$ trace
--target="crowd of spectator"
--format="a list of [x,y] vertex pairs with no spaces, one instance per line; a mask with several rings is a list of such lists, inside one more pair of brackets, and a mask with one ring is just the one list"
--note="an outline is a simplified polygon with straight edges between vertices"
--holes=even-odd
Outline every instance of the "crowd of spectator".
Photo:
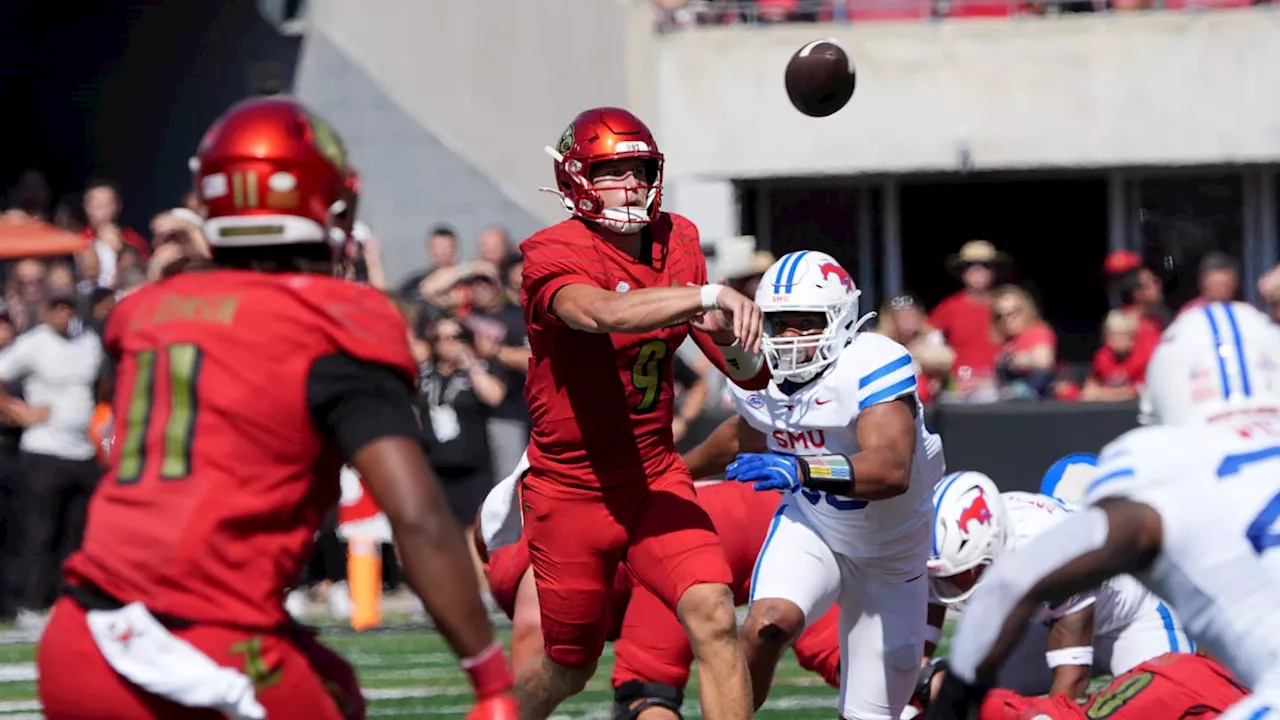
[[[1161,278],[1134,253],[1126,250],[1110,253],[1102,269],[1117,305],[1099,322],[1100,343],[1089,364],[1073,364],[1059,357],[1056,331],[1041,315],[1032,293],[1017,285],[998,283],[1011,267],[1011,259],[985,240],[967,242],[947,262],[962,288],[942,301],[926,316],[918,299],[908,294],[890,299],[881,309],[878,330],[907,346],[916,362],[923,402],[983,402],[1048,399],[1067,401],[1116,402],[1135,400],[1144,381],[1146,366],[1174,312],[1166,303]],[[1198,295],[1176,310],[1181,313],[1210,303],[1240,299],[1240,266],[1225,253],[1211,251],[1200,260],[1197,277]],[[1280,266],[1260,278],[1258,288],[1273,317],[1280,323]]]
[[[102,355],[99,336],[105,317],[119,296],[209,256],[195,199],[188,195],[178,206],[155,215],[144,233],[120,224],[121,194],[109,181],[91,181],[80,197],[54,204],[42,176],[28,171],[10,193],[2,220],[44,221],[84,240],[83,249],[71,256],[18,258],[5,264],[0,323],[0,617],[15,617],[20,625],[38,627],[57,590],[58,564],[79,541],[87,501],[105,460],[89,440],[94,414],[105,400],[95,386]],[[516,242],[501,227],[489,227],[474,238],[475,260],[462,261],[460,237],[445,224],[431,229],[425,239],[423,267],[395,287],[389,287],[376,233],[358,222],[351,275],[387,292],[402,307],[420,374],[418,404],[424,446],[459,523],[469,527],[489,489],[516,466],[529,438],[529,418],[522,388],[530,354],[520,304],[522,261]],[[1100,342],[1090,364],[1062,361],[1054,328],[1041,314],[1033,293],[1005,281],[1015,261],[988,241],[968,241],[944,261],[960,288],[931,310],[909,292],[882,302],[874,330],[907,346],[916,362],[921,398],[926,404],[1047,399],[1102,402],[1133,400],[1142,385],[1146,365],[1175,308],[1167,307],[1160,276],[1131,251],[1111,253],[1103,268],[1116,306],[1098,324]],[[691,342],[675,355],[676,409],[672,431],[679,444],[692,442],[731,407],[726,381]],[[1209,253],[1199,265],[1199,295],[1177,311],[1239,296],[1239,266],[1225,254]],[[345,555],[329,524],[308,573],[306,594],[323,603],[345,574]],[[718,263],[725,282],[750,296],[775,257],[748,237],[735,262]],[[1280,271],[1279,267],[1258,280],[1259,293],[1280,322]],[[396,583],[394,556],[388,552],[388,584]]]
[[668,31],[699,25],[765,24],[805,22],[904,20],[953,17],[1001,17],[1019,15],[1045,15],[1088,12],[1202,8],[1239,8],[1272,3],[1268,0],[652,0],[658,29]]
[[46,181],[38,171],[26,171],[9,193],[0,223],[7,227],[54,227],[81,249],[73,254],[14,258],[4,266],[3,295],[0,307],[0,617],[14,618],[20,627],[37,628],[57,593],[60,561],[79,544],[89,496],[99,480],[102,459],[89,435],[99,400],[97,383],[103,356],[100,333],[107,314],[120,296],[192,260],[209,255],[193,199],[153,217],[149,238],[118,222],[122,202],[116,186],[105,180],[90,181],[81,195],[55,204]]

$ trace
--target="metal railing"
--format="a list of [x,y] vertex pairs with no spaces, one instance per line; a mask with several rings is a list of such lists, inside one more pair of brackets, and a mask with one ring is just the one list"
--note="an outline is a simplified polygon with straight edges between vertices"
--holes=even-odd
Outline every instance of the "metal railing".
[[1276,0],[684,0],[651,0],[658,31],[669,32],[699,26],[748,24],[767,25],[781,23],[801,23],[933,20],[952,18],[1035,16],[1052,16],[1071,13],[1166,11],[1192,11],[1257,7],[1276,8]]

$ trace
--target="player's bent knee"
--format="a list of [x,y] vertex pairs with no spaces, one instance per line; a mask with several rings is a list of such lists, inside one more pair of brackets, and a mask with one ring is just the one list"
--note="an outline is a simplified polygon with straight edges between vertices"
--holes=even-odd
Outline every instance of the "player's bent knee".
[[691,587],[681,596],[677,609],[681,621],[695,641],[701,642],[735,638],[737,629],[736,617],[731,590],[727,586],[719,584],[699,584]]
[[795,640],[804,629],[804,616],[800,609],[792,603],[779,600],[764,600],[753,604],[744,629],[744,635],[751,644],[780,651]]
[[683,701],[683,691],[673,686],[636,680],[630,680],[616,687],[612,720],[656,720],[673,718],[679,720],[683,718],[679,711]]
[[582,691],[596,670],[599,652],[592,656],[588,653],[569,651],[565,648],[552,649],[546,648],[546,666],[553,677],[555,685],[570,691],[569,696]]

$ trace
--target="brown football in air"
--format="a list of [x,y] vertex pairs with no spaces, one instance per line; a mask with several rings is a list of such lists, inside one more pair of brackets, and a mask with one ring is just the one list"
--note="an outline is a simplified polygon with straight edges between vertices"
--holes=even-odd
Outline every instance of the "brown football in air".
[[852,61],[844,49],[831,39],[811,42],[802,47],[791,57],[785,72],[785,85],[791,102],[800,112],[813,117],[825,117],[833,114],[845,106],[855,92],[856,76]]

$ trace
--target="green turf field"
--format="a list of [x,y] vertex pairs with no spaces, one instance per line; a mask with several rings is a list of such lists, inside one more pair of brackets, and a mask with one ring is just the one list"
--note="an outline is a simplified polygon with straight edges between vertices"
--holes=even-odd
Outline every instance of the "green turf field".
[[[442,640],[434,633],[403,630],[361,634],[348,633],[327,635],[327,642],[357,667],[363,689],[370,700],[369,717],[436,718],[457,718],[463,715],[472,696],[469,688]],[[836,692],[815,676],[804,671],[789,657],[779,669],[770,701],[758,718],[831,718]],[[0,645],[0,720],[35,720],[41,717],[35,693],[34,647],[29,643],[13,642]],[[597,674],[585,692],[565,703],[553,718],[607,718],[612,696],[609,681],[612,664],[612,647],[608,647]],[[689,717],[699,717],[695,679],[689,689],[684,713]]]
[[[369,704],[369,717],[432,718],[460,718],[469,707],[472,692],[440,637],[433,633],[404,630],[363,634],[331,633],[326,641],[356,666]],[[790,655],[779,669],[769,701],[757,718],[783,719],[831,718],[837,692],[816,677],[800,669]],[[12,641],[0,645],[0,720],[37,720],[42,718],[35,693],[34,645]],[[608,646],[597,674],[585,692],[566,702],[552,718],[572,719],[595,718],[607,720],[612,696],[609,681],[612,664],[612,648]],[[696,675],[688,691],[684,711],[685,717],[700,717],[697,701]],[[941,651],[946,652],[950,626],[942,641]]]

